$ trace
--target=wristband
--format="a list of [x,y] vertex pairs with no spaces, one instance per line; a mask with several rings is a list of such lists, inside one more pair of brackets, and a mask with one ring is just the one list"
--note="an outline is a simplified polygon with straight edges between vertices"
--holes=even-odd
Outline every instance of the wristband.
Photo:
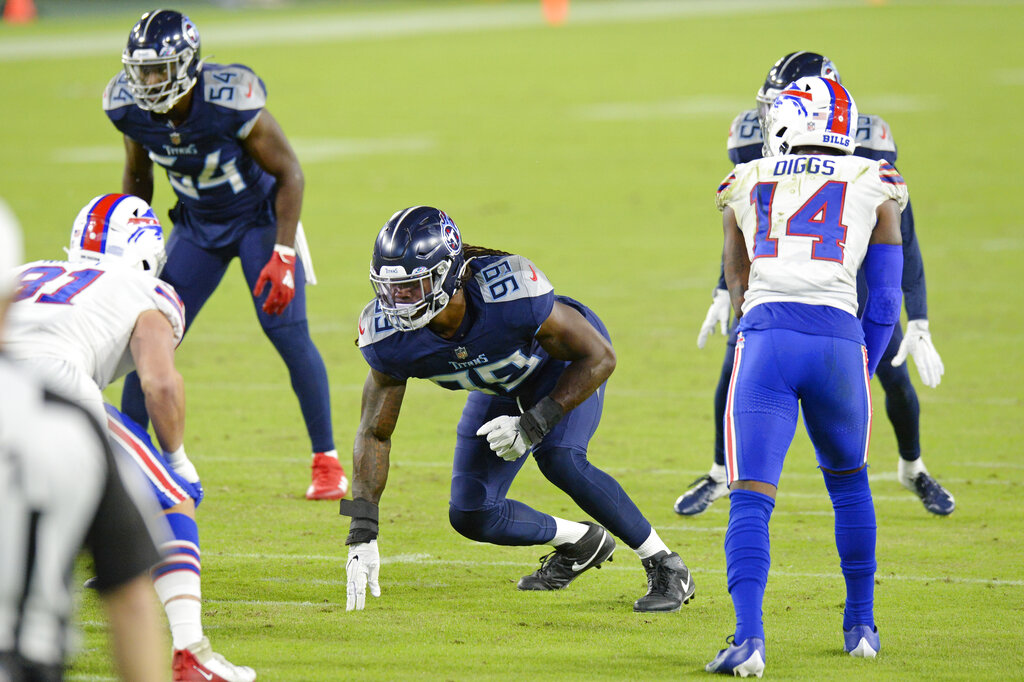
[[378,526],[379,510],[378,505],[363,498],[358,498],[354,500],[342,499],[339,504],[339,515],[352,517],[348,536],[345,541],[346,545],[360,544],[375,540],[378,536],[379,524]]
[[286,257],[293,257],[297,254],[295,248],[286,245],[280,244],[275,244],[274,251],[280,255]]
[[524,413],[520,419],[519,427],[532,445],[538,444],[564,416],[564,409],[548,395]]

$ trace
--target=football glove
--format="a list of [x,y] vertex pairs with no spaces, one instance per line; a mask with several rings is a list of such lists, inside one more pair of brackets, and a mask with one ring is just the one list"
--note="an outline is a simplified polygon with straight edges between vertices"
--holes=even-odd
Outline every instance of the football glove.
[[898,366],[905,362],[908,354],[913,358],[920,378],[925,385],[934,388],[938,386],[944,373],[944,366],[941,359],[932,342],[930,333],[928,320],[923,319],[908,321],[903,339],[895,356],[891,362],[892,366]]
[[697,339],[697,345],[699,349],[703,349],[709,336],[714,333],[717,324],[723,336],[727,334],[732,306],[728,290],[716,288],[713,293],[713,301],[708,310],[704,321],[700,329]]
[[486,436],[489,446],[496,455],[507,461],[514,461],[526,454],[532,444],[528,440],[526,435],[520,428],[520,417],[502,415],[483,424],[475,434],[479,436]]
[[282,313],[294,298],[295,292],[295,268],[296,252],[294,248],[276,243],[270,259],[261,271],[252,293],[254,297],[259,297],[269,283],[270,290],[262,307],[267,314],[276,315]]
[[363,610],[365,605],[366,590],[368,585],[372,596],[379,597],[381,593],[379,581],[380,558],[376,539],[368,542],[350,545],[348,559],[346,563],[347,585],[347,592],[346,611]]
[[205,494],[197,471],[193,464],[186,455],[184,446],[183,445],[173,452],[164,452],[164,457],[174,472],[180,476],[187,482],[192,485],[195,490],[194,501],[197,506],[202,500]]

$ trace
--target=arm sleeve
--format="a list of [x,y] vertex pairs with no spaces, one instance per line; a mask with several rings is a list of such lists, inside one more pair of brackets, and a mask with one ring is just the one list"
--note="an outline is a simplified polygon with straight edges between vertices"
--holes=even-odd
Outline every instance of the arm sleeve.
[[916,238],[914,218],[910,202],[902,212],[901,223],[901,228],[903,247],[903,258],[902,287],[908,320],[927,319],[927,297],[925,276],[923,262],[918,242]]
[[878,363],[890,340],[894,326],[899,320],[902,295],[900,284],[903,261],[902,247],[894,244],[873,244],[868,247],[862,266],[868,290],[863,317],[861,321],[867,350],[869,375],[873,376]]

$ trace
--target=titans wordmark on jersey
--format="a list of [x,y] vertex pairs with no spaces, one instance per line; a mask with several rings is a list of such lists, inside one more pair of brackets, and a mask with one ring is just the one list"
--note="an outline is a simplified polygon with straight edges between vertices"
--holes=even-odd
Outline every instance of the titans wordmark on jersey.
[[184,227],[197,245],[210,248],[232,243],[240,232],[250,227],[274,224],[272,198],[275,181],[244,150],[242,142],[249,134],[266,104],[266,89],[261,79],[247,67],[239,64],[223,65],[206,62],[202,67],[188,118],[178,126],[172,126],[167,118],[139,109],[128,88],[125,75],[122,71],[108,83],[103,95],[103,109],[117,129],[146,149],[151,160],[165,170],[179,201],[174,228]]

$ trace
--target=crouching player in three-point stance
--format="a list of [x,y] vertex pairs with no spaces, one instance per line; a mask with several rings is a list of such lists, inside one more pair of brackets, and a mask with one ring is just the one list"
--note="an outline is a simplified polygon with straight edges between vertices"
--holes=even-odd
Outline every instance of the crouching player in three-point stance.
[[[762,621],[762,603],[770,562],[768,526],[786,453],[793,438],[800,407],[834,509],[836,543],[847,588],[843,625],[846,652],[854,656],[874,657],[881,647],[873,615],[876,524],[866,465],[871,420],[870,379],[900,316],[902,255],[899,213],[909,200],[903,180],[889,163],[852,156],[857,110],[848,92],[834,80],[811,76],[791,83],[776,99],[764,123],[766,158],[737,166],[719,188],[717,202],[723,212],[725,276],[735,313],[741,319],[725,417],[726,461],[731,503],[725,542],[728,587],[737,614],[734,638],[706,668],[710,672],[761,676],[765,663],[765,636]],[[856,274],[862,266],[869,287],[862,321],[857,318]]]
[[[5,342],[10,358],[48,380],[61,393],[88,410],[108,426],[111,444],[139,467],[162,508],[173,538],[160,547],[163,559],[152,570],[153,584],[167,614],[173,642],[173,679],[177,682],[252,682],[257,675],[250,667],[233,665],[213,650],[202,629],[201,564],[195,509],[204,496],[197,471],[184,451],[185,396],[183,379],[174,366],[174,352],[185,330],[185,311],[172,285],[156,279],[166,258],[162,227],[147,202],[132,195],[108,194],[94,198],[79,212],[72,229],[67,261],[45,260],[22,265],[16,272],[19,286],[12,305]],[[105,408],[101,390],[133,368],[138,372],[146,406],[163,453],[155,448],[144,429],[109,405]]]
[[[395,213],[382,228],[374,246],[370,278],[377,295],[360,316],[358,345],[370,368],[362,395],[362,412],[354,446],[353,498],[341,502],[341,513],[353,517],[347,541],[348,609],[363,609],[367,581],[374,596],[379,596],[378,506],[388,475],[391,440],[409,377],[426,378],[447,389],[471,391],[457,429],[449,510],[451,525],[471,540],[502,545],[553,545],[537,571],[518,580],[520,590],[562,590],[581,573],[611,558],[618,536],[638,554],[647,573],[649,590],[633,605],[636,611],[676,611],[694,595],[694,582],[679,555],[669,549],[618,483],[587,460],[587,446],[599,423],[607,380],[615,367],[615,355],[603,323],[589,308],[568,297],[556,296],[546,276],[524,257],[465,245],[453,220],[436,208],[418,206]],[[505,497],[530,452],[542,473],[598,523],[565,521]]]

